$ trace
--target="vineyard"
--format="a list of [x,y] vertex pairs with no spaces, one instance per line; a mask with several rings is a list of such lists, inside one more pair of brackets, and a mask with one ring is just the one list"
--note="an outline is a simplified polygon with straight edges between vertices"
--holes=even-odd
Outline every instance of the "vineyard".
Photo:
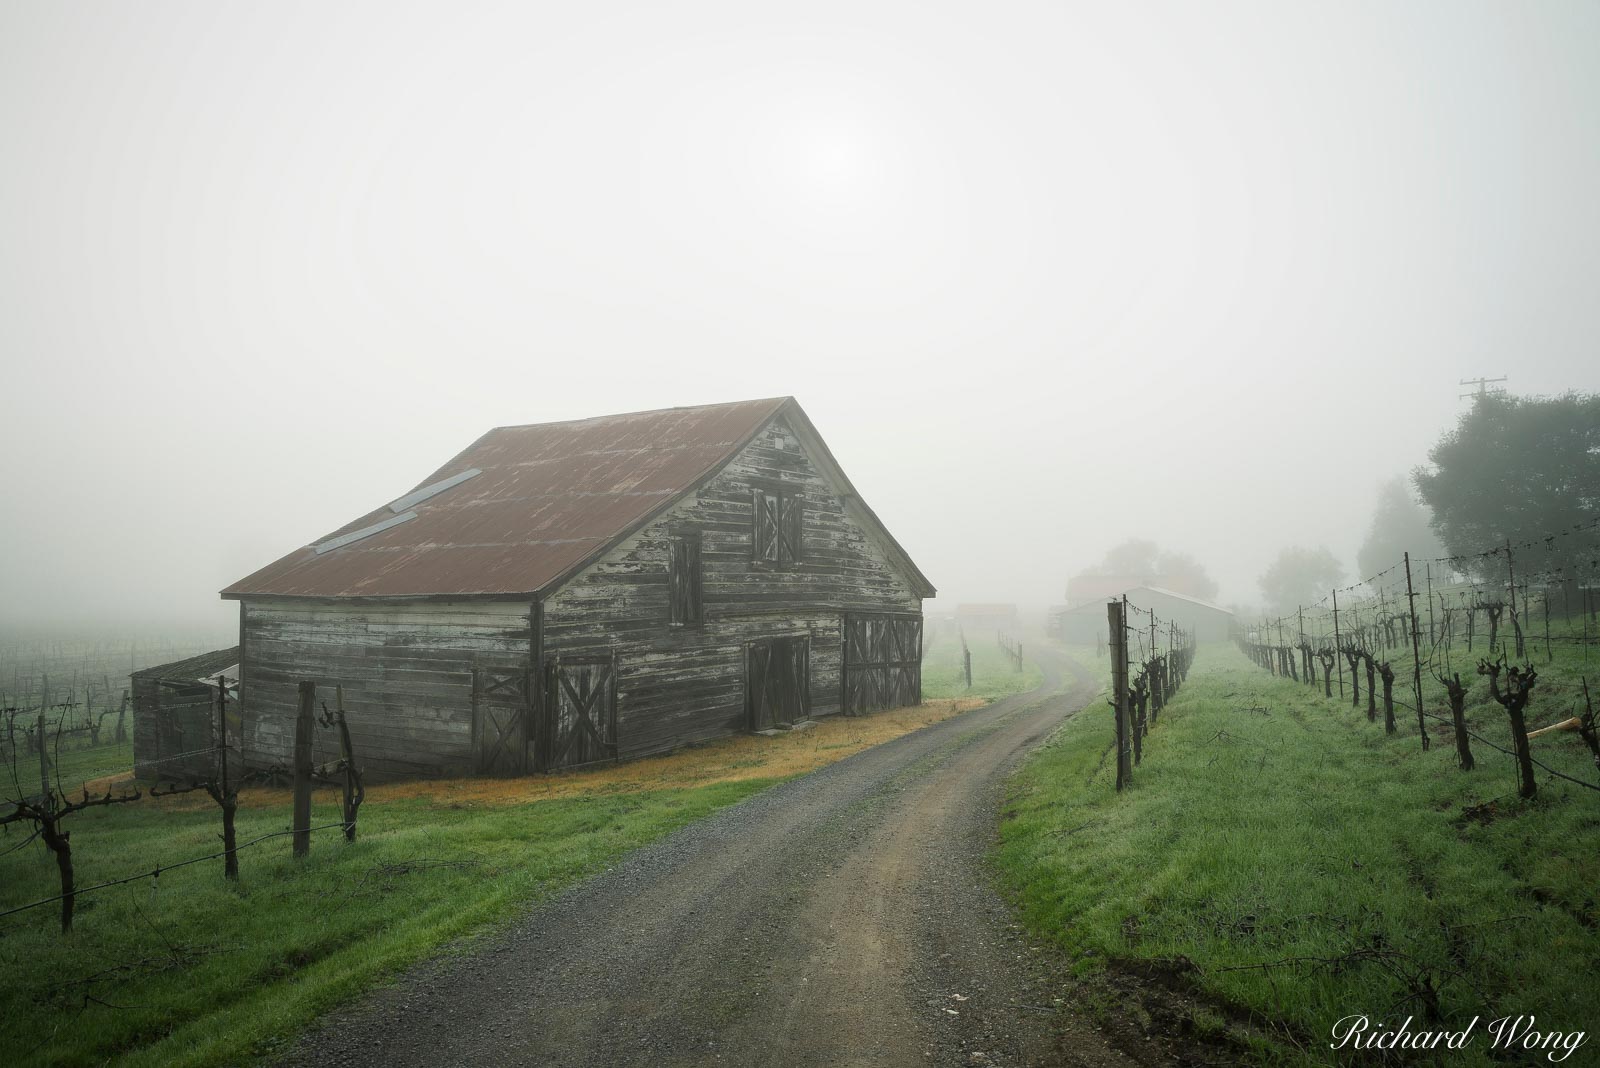
[[135,671],[191,656],[218,643],[217,635],[160,635],[143,638],[28,638],[15,634],[0,634],[0,768],[26,761],[35,776],[42,749],[52,776],[76,792],[84,785],[132,768],[130,675]]
[[1385,570],[1278,617],[1262,619],[1236,637],[1241,649],[1264,669],[1347,701],[1393,736],[1409,722],[1422,750],[1448,746],[1464,772],[1478,767],[1482,748],[1511,760],[1522,799],[1536,797],[1542,776],[1600,792],[1600,740],[1595,707],[1600,684],[1600,605],[1600,525],[1590,522],[1531,541],[1501,544],[1474,555],[1414,561],[1407,555]]
[[[1473,556],[1396,561],[1393,566],[1314,601],[1240,627],[1233,644],[1204,646],[1183,673],[1188,684],[1165,704],[1156,731],[1141,730],[1139,677],[1157,645],[1136,606],[1108,605],[1111,712],[1072,720],[1014,782],[998,860],[1034,934],[1067,951],[1112,1025],[1172,1038],[1199,1052],[1294,1063],[1327,1061],[1328,1026],[1353,1012],[1426,1030],[1520,1017],[1529,1041],[1563,1061],[1589,1022],[1600,953],[1600,863],[1591,847],[1600,828],[1600,747],[1595,736],[1600,654],[1594,523],[1539,539],[1492,546]],[[1450,1062],[1484,1066],[1509,1053],[1480,1042]],[[1104,645],[1070,651],[1086,664]]]

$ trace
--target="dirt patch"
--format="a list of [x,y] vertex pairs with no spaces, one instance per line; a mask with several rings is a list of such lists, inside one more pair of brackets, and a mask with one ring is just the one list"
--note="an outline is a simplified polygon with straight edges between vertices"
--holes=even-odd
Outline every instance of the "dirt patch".
[[[656,757],[581,771],[510,778],[439,779],[372,785],[366,790],[366,803],[420,799],[451,807],[508,806],[588,795],[610,795],[701,786],[754,779],[787,778],[803,774],[911,732],[985,705],[974,697],[933,701],[865,716],[830,716],[817,721],[815,728],[772,736],[742,735]],[[243,790],[240,808],[284,807],[291,803],[291,792],[287,787]],[[199,792],[156,802],[177,809],[212,807],[211,799]],[[105,777],[87,785],[92,793],[132,784],[131,775]],[[339,789],[327,786],[314,792],[320,797],[337,798]]]
[[1464,827],[1474,822],[1487,827],[1502,815],[1497,800],[1490,800],[1477,805],[1467,806],[1462,809],[1460,815],[1453,821],[1457,827]]

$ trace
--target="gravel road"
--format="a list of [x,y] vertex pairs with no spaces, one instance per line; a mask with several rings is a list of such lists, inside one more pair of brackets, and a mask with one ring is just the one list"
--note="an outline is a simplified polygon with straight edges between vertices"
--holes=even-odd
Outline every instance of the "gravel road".
[[1006,772],[1099,689],[1077,666],[1051,656],[1042,688],[921,730],[762,793],[632,854],[615,867],[538,906],[511,932],[430,963],[321,1022],[282,1063],[293,1065],[574,1065],[1132,1065],[1069,1005],[1058,1004],[1043,955],[1030,949],[985,872]]

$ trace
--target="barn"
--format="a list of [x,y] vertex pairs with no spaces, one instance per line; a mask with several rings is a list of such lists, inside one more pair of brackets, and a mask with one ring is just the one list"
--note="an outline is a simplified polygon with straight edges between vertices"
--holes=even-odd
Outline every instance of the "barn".
[[289,763],[299,681],[313,680],[324,696],[340,685],[356,749],[369,778],[547,771],[651,754],[737,732],[777,729],[815,717],[919,703],[921,696],[922,601],[936,591],[854,488],[796,400],[777,398],[492,429],[410,491],[227,587],[221,596],[239,601],[243,761],[253,768]]
[[[1198,641],[1223,641],[1230,637],[1234,617],[1232,612],[1209,602],[1165,588],[1147,585],[1135,585],[1120,591],[1116,596],[1126,595],[1131,605],[1154,612],[1162,623],[1173,622],[1180,628],[1193,634]],[[1094,644],[1107,636],[1107,616],[1105,599],[1065,608],[1051,609],[1046,632],[1063,641],[1080,644]]]

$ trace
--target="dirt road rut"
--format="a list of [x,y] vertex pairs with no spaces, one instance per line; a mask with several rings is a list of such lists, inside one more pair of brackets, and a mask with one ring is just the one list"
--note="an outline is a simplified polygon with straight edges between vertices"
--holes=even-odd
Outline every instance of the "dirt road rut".
[[1073,664],[1050,658],[1041,689],[921,730],[761,794],[635,853],[612,869],[539,906],[513,931],[467,954],[431,963],[318,1025],[285,1063],[311,1065],[739,1065],[1116,1064],[1123,1058],[1053,993],[984,870],[1006,772],[1099,688]]

